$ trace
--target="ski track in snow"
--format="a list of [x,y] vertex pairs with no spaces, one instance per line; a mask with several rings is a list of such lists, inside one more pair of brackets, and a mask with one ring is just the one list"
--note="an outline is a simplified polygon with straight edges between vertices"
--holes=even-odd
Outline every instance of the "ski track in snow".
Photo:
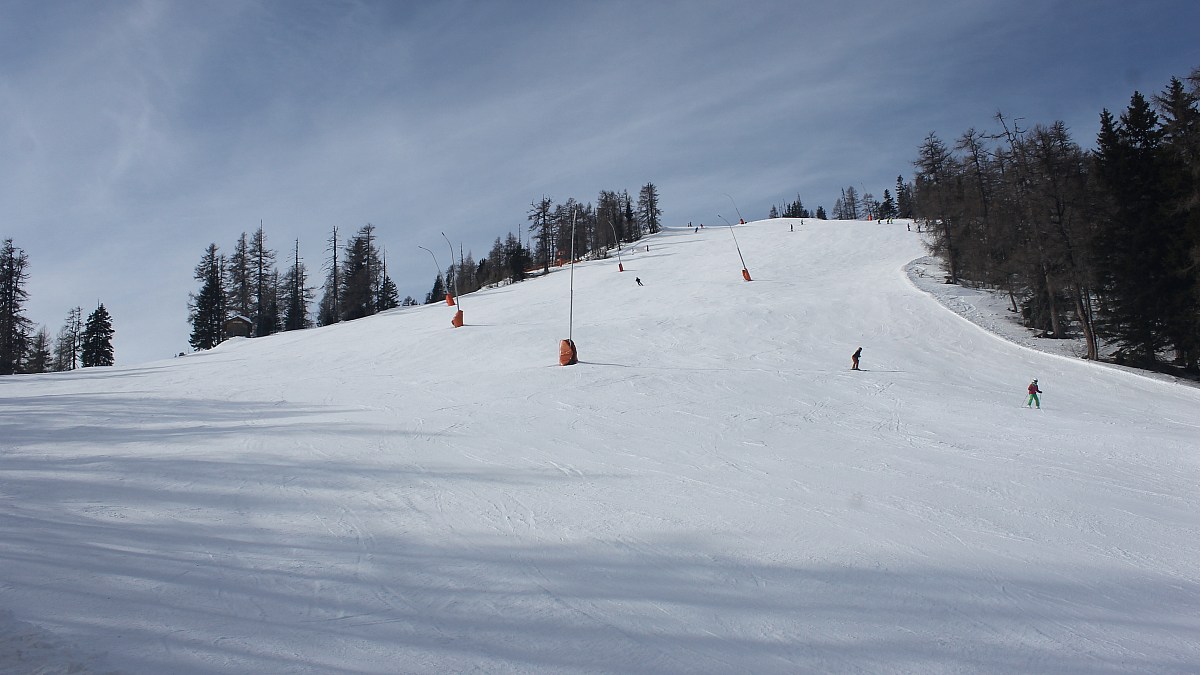
[[[646,239],[651,252],[624,252],[625,274],[609,259],[576,266],[574,335],[582,362],[567,369],[553,365],[566,330],[567,271],[466,296],[466,327],[451,330],[445,306],[408,308],[321,329],[228,343],[209,352],[148,365],[0,379],[4,416],[0,452],[0,672],[72,673],[817,672],[1183,673],[1200,671],[1200,534],[1198,389],[1158,376],[1081,361],[1069,342],[1039,340],[1009,321],[995,295],[946,285],[904,224],[778,221],[737,226],[738,239],[755,282],[744,283],[727,228],[672,229]],[[1030,376],[1046,389],[1040,412],[1021,407]],[[849,371],[849,353],[863,346],[862,372]]]

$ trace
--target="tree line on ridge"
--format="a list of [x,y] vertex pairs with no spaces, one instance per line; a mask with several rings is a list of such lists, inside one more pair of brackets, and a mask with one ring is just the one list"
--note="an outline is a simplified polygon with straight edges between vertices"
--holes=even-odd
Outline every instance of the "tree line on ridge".
[[943,258],[949,283],[969,283],[1007,290],[1013,311],[1048,338],[1064,338],[1076,329],[1087,344],[1086,359],[1101,358],[1101,344],[1110,346],[1114,360],[1146,368],[1162,368],[1166,362],[1195,374],[1200,354],[1200,70],[1196,68],[1185,81],[1174,77],[1163,91],[1149,98],[1136,91],[1119,116],[1103,109],[1094,151],[1081,148],[1062,121],[1021,127],[1017,121],[997,113],[993,130],[968,129],[950,146],[933,132],[921,144],[916,162],[915,215],[929,223],[931,252]]

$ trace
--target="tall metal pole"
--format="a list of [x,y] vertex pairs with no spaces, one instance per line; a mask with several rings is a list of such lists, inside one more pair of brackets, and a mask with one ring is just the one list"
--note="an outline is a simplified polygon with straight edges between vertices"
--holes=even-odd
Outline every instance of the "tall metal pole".
[[740,223],[744,223],[744,219],[741,215],[736,203],[730,195],[726,193],[722,193],[728,197],[732,204],[735,208],[735,212],[737,212],[739,219]]
[[578,354],[573,339],[573,277],[575,258],[575,230],[577,211],[573,210],[572,214],[571,237],[571,252],[569,292],[569,338],[560,341],[559,356],[559,365],[564,366],[578,364]]
[[[440,267],[440,263],[437,261],[436,256],[430,249],[422,246],[417,247],[428,252],[433,259],[437,273],[437,279],[442,279],[443,272]],[[450,294],[450,290],[446,287],[445,292],[447,303],[449,305],[453,305],[454,301]]]
[[743,266],[742,271],[742,276],[746,282],[753,281],[746,265],[736,238],[732,225],[724,217],[719,214],[717,214],[719,218],[725,221],[730,231],[734,241],[736,249]]
[[623,263],[621,259],[621,243],[615,229],[615,227],[610,219],[608,222],[609,223],[614,235],[614,240],[616,244],[619,263],[619,271],[623,271]]
[[442,271],[440,268],[440,263],[436,260],[436,256],[431,250],[427,248],[422,246],[417,247],[429,252],[435,263],[435,267],[437,270],[437,276],[440,277],[442,276]]
[[[461,272],[461,264],[459,271],[455,274],[454,283],[454,292],[456,301],[461,311],[461,297],[459,293],[458,282],[458,277]],[[446,240],[451,253],[451,261],[453,266],[454,254],[452,244],[446,235],[442,231],[442,235]]]
[[573,275],[575,259],[575,227],[577,211],[573,209],[572,217],[571,238],[570,286],[569,333],[569,340],[573,341]]
[[746,269],[746,265],[739,246],[732,226],[729,221],[719,214],[717,214],[719,218],[726,222],[735,243],[735,247],[737,250],[739,258],[743,265],[743,269]]

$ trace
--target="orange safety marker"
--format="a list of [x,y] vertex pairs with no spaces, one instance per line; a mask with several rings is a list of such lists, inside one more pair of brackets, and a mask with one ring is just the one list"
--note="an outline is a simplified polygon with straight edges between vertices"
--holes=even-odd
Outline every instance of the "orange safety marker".
[[573,365],[577,363],[577,350],[575,344],[572,339],[563,339],[560,344],[560,357],[559,361],[561,366]]

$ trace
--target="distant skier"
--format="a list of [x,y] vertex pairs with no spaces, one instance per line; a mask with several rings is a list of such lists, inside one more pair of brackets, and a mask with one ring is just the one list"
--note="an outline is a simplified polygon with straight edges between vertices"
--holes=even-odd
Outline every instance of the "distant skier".
[[790,230],[788,231],[793,232],[794,232],[794,223],[789,225]]
[[1043,393],[1038,386],[1038,381],[1035,377],[1027,388],[1028,392],[1028,397],[1026,407],[1031,407],[1035,405],[1037,409],[1040,409],[1040,402],[1038,394]]
[[641,281],[640,277],[635,277],[636,282],[639,287],[644,286],[643,282]]
[[859,362],[862,350],[859,346],[852,355],[852,370],[860,370],[859,366]]

